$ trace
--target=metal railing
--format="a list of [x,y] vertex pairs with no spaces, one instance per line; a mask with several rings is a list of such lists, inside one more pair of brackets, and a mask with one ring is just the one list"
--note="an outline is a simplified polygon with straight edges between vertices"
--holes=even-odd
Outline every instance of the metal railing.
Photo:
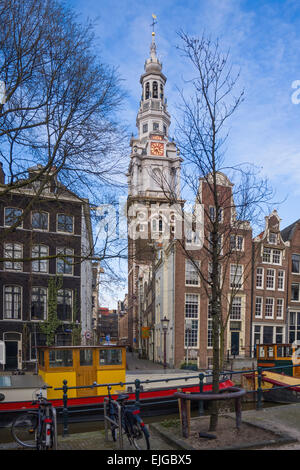
[[[134,381],[99,384],[95,382],[91,385],[77,386],[68,386],[67,380],[63,380],[63,387],[54,388],[55,392],[61,390],[63,393],[63,407],[62,411],[63,421],[63,427],[62,436],[68,435],[69,414],[82,413],[82,410],[70,410],[68,407],[68,391],[72,390],[87,389],[94,389],[100,387],[116,387],[135,386],[135,390],[127,393],[134,393],[135,399],[135,403],[139,406],[143,406],[143,403],[140,403],[140,394],[143,390],[143,385],[155,384],[163,382],[167,384],[176,381],[181,381],[198,380],[199,392],[202,394],[206,378],[212,377],[212,372],[207,373],[201,372],[196,375],[189,375],[155,379],[147,379],[142,381],[136,378]],[[300,387],[300,384],[274,386],[269,389],[262,389],[263,375],[264,371],[280,369],[281,370],[300,366],[300,365],[289,365],[270,367],[258,367],[255,369],[231,371],[226,370],[220,373],[220,378],[232,380],[233,376],[241,375],[254,374],[253,378],[257,377],[257,388],[252,390],[246,390],[246,394],[256,394],[257,408],[258,410],[262,408],[262,404],[263,394],[270,391],[294,388],[295,387]],[[204,410],[203,401],[199,401],[198,411],[199,415],[204,415]],[[172,399],[160,400],[160,404],[169,404],[175,401]],[[90,409],[86,408],[84,412],[95,411],[95,408]],[[151,402],[147,401],[147,405],[151,405],[156,403],[155,401]],[[177,386],[182,388],[182,385]]]

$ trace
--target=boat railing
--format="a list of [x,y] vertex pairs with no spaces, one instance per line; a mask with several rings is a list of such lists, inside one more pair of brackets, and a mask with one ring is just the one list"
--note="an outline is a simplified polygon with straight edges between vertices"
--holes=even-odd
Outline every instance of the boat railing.
[[[62,411],[63,419],[63,427],[62,436],[68,435],[68,430],[69,414],[77,413],[81,413],[81,410],[70,410],[68,407],[68,391],[76,389],[94,389],[100,387],[104,388],[111,387],[122,387],[134,385],[135,389],[133,393],[135,397],[135,403],[142,407],[144,403],[140,403],[140,394],[143,390],[143,386],[146,385],[165,382],[166,383],[177,381],[185,381],[198,379],[199,391],[202,394],[205,381],[205,379],[213,376],[213,372],[201,372],[196,375],[188,375],[164,378],[139,380],[124,382],[107,383],[101,384],[95,382],[91,384],[82,386],[68,386],[67,380],[63,380],[63,387],[54,388],[54,390],[63,392],[63,407]],[[241,375],[246,376],[251,374],[253,378],[257,378],[257,386],[252,389],[246,389],[247,395],[256,394],[257,410],[262,409],[263,395],[271,390],[284,389],[292,389],[300,387],[300,376],[299,379],[299,384],[279,385],[273,385],[272,389],[263,389],[262,384],[264,376],[263,375],[265,371],[280,369],[281,371],[292,367],[299,367],[300,364],[287,365],[268,367],[264,367],[258,366],[257,368],[238,370],[227,370],[220,372],[220,378],[224,380],[228,379],[232,380],[234,376]],[[199,401],[199,415],[203,414],[203,402]],[[171,399],[161,400],[159,404],[169,404]],[[88,407],[84,412],[89,412]],[[91,411],[95,411],[94,407]]]

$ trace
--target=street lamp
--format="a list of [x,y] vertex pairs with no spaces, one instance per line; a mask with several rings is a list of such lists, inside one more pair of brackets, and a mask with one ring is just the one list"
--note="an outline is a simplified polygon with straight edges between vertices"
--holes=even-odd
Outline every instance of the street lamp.
[[166,361],[166,334],[168,329],[169,319],[165,318],[167,317],[165,315],[164,317],[161,321],[163,331],[164,335],[164,368],[165,370],[167,366]]

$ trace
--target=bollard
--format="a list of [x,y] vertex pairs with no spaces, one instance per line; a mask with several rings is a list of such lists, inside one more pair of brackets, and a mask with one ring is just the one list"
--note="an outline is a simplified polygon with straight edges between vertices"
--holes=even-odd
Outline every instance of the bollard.
[[[204,375],[205,374],[201,373],[199,375],[199,392],[202,393],[203,393]],[[198,415],[200,416],[204,415],[204,405],[203,400],[200,400],[198,406]]]
[[258,374],[258,380],[257,397],[257,409],[261,409],[262,407],[262,386],[261,388],[262,380],[262,368],[260,367],[257,368]]
[[140,384],[140,380],[136,379],[135,382],[136,391],[135,389],[136,405],[139,406],[140,406],[140,391],[141,387]]
[[62,436],[64,437],[64,436],[68,435],[68,414],[67,401],[68,399],[67,394],[68,388],[67,384],[67,380],[63,380],[63,432]]

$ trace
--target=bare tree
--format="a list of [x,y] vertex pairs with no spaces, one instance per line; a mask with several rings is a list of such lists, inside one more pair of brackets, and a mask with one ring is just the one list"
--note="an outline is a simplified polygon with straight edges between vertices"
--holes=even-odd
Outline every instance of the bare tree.
[[[191,79],[186,82],[186,91],[181,92],[180,116],[177,121],[177,133],[176,140],[179,145],[184,164],[183,179],[188,194],[194,194],[196,204],[203,205],[203,196],[199,188],[201,181],[205,182],[207,190],[206,200],[210,200],[211,208],[204,206],[203,220],[204,228],[204,238],[202,250],[205,254],[207,262],[200,265],[196,262],[195,251],[189,250],[185,239],[181,244],[188,259],[190,259],[202,280],[209,299],[212,325],[213,357],[213,393],[219,392],[219,378],[223,363],[224,345],[224,333],[232,310],[234,299],[251,272],[251,259],[243,268],[242,277],[239,270],[229,272],[231,266],[238,267],[244,255],[234,244],[237,236],[244,230],[251,230],[250,223],[257,219],[265,203],[271,200],[272,192],[265,179],[260,178],[255,167],[249,164],[231,166],[225,161],[226,150],[225,146],[229,132],[229,121],[244,99],[244,91],[238,89],[239,72],[235,73],[229,62],[229,54],[222,53],[219,43],[203,36],[199,38],[191,37],[180,31],[181,44],[178,48],[191,70]],[[214,401],[209,430],[216,430],[218,419],[218,404]],[[224,175],[234,182],[234,186],[225,181],[228,190],[222,190]],[[197,213],[191,223],[191,233]],[[228,292],[229,281],[231,286],[229,297]],[[209,264],[209,270],[203,268]]]
[[[80,197],[97,207],[108,185],[121,185],[125,166],[125,144],[127,137],[126,129],[120,123],[117,115],[125,96],[117,70],[104,63],[95,54],[95,44],[93,26],[90,22],[80,24],[73,12],[57,0],[0,0],[0,78],[3,94],[0,104],[0,160],[6,173],[7,181],[0,184],[1,197],[30,188],[35,191],[32,201],[16,221],[13,227],[3,231],[1,235],[4,239],[12,229],[16,228],[56,177],[61,181],[60,190],[65,191],[70,189]],[[97,260],[108,256],[108,243],[98,255]],[[28,167],[35,167],[35,171],[28,174]],[[60,191],[56,191],[56,197],[59,202]]]

